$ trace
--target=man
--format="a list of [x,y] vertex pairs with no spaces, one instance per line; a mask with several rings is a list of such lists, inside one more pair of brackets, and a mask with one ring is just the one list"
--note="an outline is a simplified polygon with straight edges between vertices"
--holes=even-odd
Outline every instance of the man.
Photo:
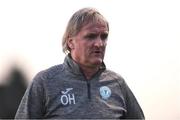
[[92,8],[85,8],[78,11],[71,17],[64,35],[62,44],[63,46],[63,51],[68,54],[65,59],[63,64],[52,67],[46,70],[39,73],[34,79],[32,83],[28,88],[22,100],[18,110],[15,118],[51,118],[55,119],[66,118],[64,119],[72,118],[81,119],[86,118],[101,119],[105,118],[110,119],[127,118],[144,119],[143,113],[136,99],[131,91],[123,79],[123,78],[114,72],[107,70],[103,61],[106,47],[109,30],[109,26],[107,20],[96,10]]

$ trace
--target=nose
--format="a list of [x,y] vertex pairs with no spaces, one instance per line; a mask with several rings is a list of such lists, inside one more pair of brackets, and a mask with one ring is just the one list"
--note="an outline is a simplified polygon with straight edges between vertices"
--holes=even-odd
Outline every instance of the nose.
[[95,40],[95,44],[93,44],[97,47],[101,47],[105,46],[106,42],[105,44],[105,40],[102,40],[101,37],[99,37]]

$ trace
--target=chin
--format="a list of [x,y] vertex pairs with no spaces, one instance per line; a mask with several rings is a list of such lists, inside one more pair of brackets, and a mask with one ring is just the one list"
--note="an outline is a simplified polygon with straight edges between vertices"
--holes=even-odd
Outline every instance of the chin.
[[99,59],[101,58],[97,59],[93,61],[94,65],[101,65],[103,61],[103,59]]

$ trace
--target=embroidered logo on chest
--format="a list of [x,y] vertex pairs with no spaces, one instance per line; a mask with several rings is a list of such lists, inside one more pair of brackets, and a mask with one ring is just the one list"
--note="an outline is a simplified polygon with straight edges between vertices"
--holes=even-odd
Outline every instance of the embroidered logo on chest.
[[100,87],[100,94],[102,98],[103,99],[107,100],[111,95],[111,91],[109,87],[105,86],[101,86],[103,87]]
[[62,95],[61,94],[60,100],[63,105],[69,105],[67,104],[71,105],[72,104],[76,104],[75,97],[74,93],[70,92],[74,89],[72,88],[66,88],[66,90],[65,91],[61,91]]

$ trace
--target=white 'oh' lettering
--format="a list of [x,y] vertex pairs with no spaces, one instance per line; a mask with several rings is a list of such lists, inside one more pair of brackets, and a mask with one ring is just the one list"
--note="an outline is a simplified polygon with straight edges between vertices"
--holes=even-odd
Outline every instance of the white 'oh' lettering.
[[64,91],[61,91],[61,92],[63,95],[62,94],[60,100],[63,105],[66,105],[71,104],[69,105],[74,104],[76,103],[75,100],[75,96],[72,92],[72,94],[68,93],[70,94],[66,94],[71,90],[72,90],[72,88],[70,89],[66,89],[65,93]]

